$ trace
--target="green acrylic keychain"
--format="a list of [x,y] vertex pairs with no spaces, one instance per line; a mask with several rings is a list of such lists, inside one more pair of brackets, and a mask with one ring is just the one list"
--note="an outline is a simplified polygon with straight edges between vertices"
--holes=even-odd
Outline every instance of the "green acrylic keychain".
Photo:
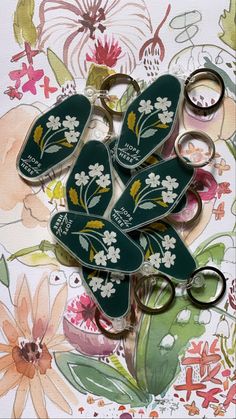
[[196,268],[196,264],[194,259],[178,234],[175,230],[169,223],[162,221],[158,221],[130,233],[131,237],[138,244],[139,244],[143,251],[145,261],[150,263],[151,267],[155,268],[159,272],[163,273],[178,280],[187,280]]
[[80,212],[90,213],[99,215],[103,215],[109,204],[112,197],[113,189],[110,156],[106,145],[98,141],[90,141],[84,145],[69,175],[66,185],[67,207],[68,209]]
[[126,231],[130,231],[159,219],[165,217],[172,212],[179,202],[192,181],[194,174],[194,169],[181,164],[178,158],[171,158],[149,167],[143,170],[133,177],[126,186],[126,188],[112,209],[110,217],[112,221],[116,223],[120,228]]
[[181,82],[174,76],[167,74],[160,77],[139,95],[129,106],[125,114],[119,139],[116,152],[116,157],[117,161],[120,165],[130,169],[138,166],[143,162],[159,147],[168,139],[173,129],[177,114],[181,91]]
[[28,133],[22,148],[17,158],[17,168],[21,176],[25,179],[31,181],[38,181],[47,174],[50,170],[55,168],[60,164],[65,162],[73,155],[77,148],[84,130],[91,114],[91,102],[83,95],[75,94],[52,108],[34,121]]
[[133,273],[138,271],[143,262],[143,255],[139,247],[123,232],[114,224],[110,221],[98,216],[68,211],[55,213],[50,221],[50,229],[55,239],[76,259],[84,266],[93,269],[100,269],[112,272]]
[[92,293],[93,297],[96,301],[100,309],[107,317],[114,318],[118,318],[126,316],[130,309],[130,279],[128,275],[120,274],[121,273],[108,272],[95,269],[89,269],[83,266],[82,272],[82,276],[86,285]]

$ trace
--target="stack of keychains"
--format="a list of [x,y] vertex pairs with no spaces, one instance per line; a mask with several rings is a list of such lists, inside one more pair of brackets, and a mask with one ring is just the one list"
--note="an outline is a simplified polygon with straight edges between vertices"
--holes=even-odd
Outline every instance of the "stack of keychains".
[[[115,74],[106,78],[97,94],[102,106],[94,106],[88,97],[94,97],[94,90],[87,88],[87,95],[76,94],[67,98],[46,112],[33,123],[17,159],[17,167],[20,175],[28,182],[38,182],[52,170],[65,163],[72,165],[66,184],[67,210],[53,215],[50,221],[50,231],[55,239],[81,266],[81,275],[97,306],[95,319],[99,328],[105,335],[114,339],[126,336],[135,320],[131,296],[143,312],[153,315],[168,310],[175,298],[176,284],[181,286],[193,304],[206,308],[219,302],[226,290],[226,278],[216,267],[206,266],[197,269],[195,260],[173,226],[176,214],[180,214],[188,205],[188,199],[191,194],[197,206],[194,216],[186,221],[186,225],[197,223],[201,214],[202,206],[201,198],[193,186],[196,168],[207,165],[215,156],[214,142],[206,133],[199,131],[185,131],[179,134],[175,140],[171,157],[165,160],[161,156],[159,151],[172,134],[184,103],[194,112],[206,114],[215,111],[224,97],[224,83],[219,74],[212,69],[197,69],[184,81],[170,74],[162,75],[142,92],[134,78],[124,74]],[[124,114],[120,136],[116,137],[113,131],[113,117],[123,114],[110,107],[109,90],[115,84],[124,82],[131,83],[137,95]],[[102,112],[108,121],[109,131],[105,138],[92,140],[83,143],[83,134],[93,112]],[[214,81],[219,91],[218,98],[209,103],[199,103],[194,96],[194,86],[200,86],[203,79]],[[221,283],[220,292],[209,301],[201,301],[193,290],[206,287],[207,278],[215,276]],[[191,140],[201,141],[208,148],[205,161],[192,161],[183,149]],[[147,298],[145,292],[153,286],[159,286],[161,292],[165,289],[166,297],[162,305],[149,304],[151,297]],[[114,178],[122,186],[122,193],[114,204],[115,185]],[[101,323],[101,315],[111,321],[113,330],[105,330]],[[132,283],[133,273],[137,279]]]

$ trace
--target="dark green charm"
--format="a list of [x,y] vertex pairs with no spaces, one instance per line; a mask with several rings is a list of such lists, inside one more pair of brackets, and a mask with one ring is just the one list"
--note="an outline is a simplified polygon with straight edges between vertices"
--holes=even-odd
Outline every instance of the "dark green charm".
[[156,153],[155,153],[150,156],[138,167],[133,169],[129,169],[125,168],[118,163],[116,159],[116,151],[118,139],[113,139],[109,144],[109,149],[112,161],[112,164],[115,171],[118,177],[118,181],[119,179],[124,187],[134,175],[142,169],[144,168],[162,161],[162,158]]
[[110,157],[107,147],[102,143],[98,141],[90,141],[84,145],[69,175],[66,185],[67,206],[69,210],[73,210],[81,213],[82,212],[103,215],[109,204],[112,197],[113,190],[111,170]]
[[24,178],[31,181],[37,181],[58,165],[68,160],[76,150],[91,113],[91,105],[88,99],[82,95],[75,94],[52,108],[36,120],[32,125],[17,159],[17,167],[20,175]]
[[160,77],[139,95],[130,105],[126,111],[122,126],[121,134],[117,144],[116,156],[117,162],[121,165],[127,168],[134,168],[138,166],[143,162],[158,148],[168,139],[174,127],[181,91],[181,86],[180,82],[176,77],[167,74]]
[[126,186],[126,188],[112,209],[110,218],[122,229],[126,231],[130,231],[164,217],[171,213],[178,203],[193,179],[194,171],[192,168],[188,168],[181,164],[178,158],[172,158],[151,166],[143,170],[133,177]]
[[132,273],[139,270],[143,262],[143,255],[139,247],[122,231],[112,222],[99,216],[83,214],[70,211],[56,213],[50,220],[50,229],[56,240],[76,259],[83,265],[89,268],[95,269],[101,269],[105,271],[128,273]]
[[93,270],[83,267],[82,272],[82,276],[84,280],[87,287],[88,287],[101,311],[108,317],[113,318],[117,318],[125,316],[129,312],[130,308],[130,279],[128,275],[118,273],[102,271],[98,270]]
[[170,224],[163,221],[158,221],[154,223],[130,233],[131,237],[143,249],[145,261],[149,262],[152,267],[165,274],[178,280],[187,280],[196,268],[196,264],[195,261],[182,240],[176,231]]

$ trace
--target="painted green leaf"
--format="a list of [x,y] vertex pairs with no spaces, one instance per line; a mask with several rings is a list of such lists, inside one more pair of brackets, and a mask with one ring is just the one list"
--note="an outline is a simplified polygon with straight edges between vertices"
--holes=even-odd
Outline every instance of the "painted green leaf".
[[146,209],[151,209],[155,207],[156,205],[151,202],[147,202],[142,204],[141,205],[140,203],[139,208]]
[[195,257],[198,266],[203,266],[208,264],[212,262],[218,265],[220,265],[224,258],[225,250],[225,245],[222,243],[217,243],[215,244],[210,246],[204,249],[204,250],[197,254],[196,259]]
[[86,239],[81,235],[79,235],[79,241],[83,249],[85,249],[87,252],[89,248],[89,244],[87,240],[88,239]]
[[152,397],[134,386],[120,373],[114,368],[90,357],[86,357],[66,352],[68,353],[55,353],[54,355],[57,366],[66,379],[80,392],[84,394],[89,393],[106,398],[120,404],[129,404],[133,407],[143,406],[147,406],[150,404]]
[[47,50],[47,55],[48,61],[54,73],[55,77],[57,81],[60,86],[64,85],[66,82],[70,81],[74,81],[74,79],[72,75],[62,60],[49,48]]
[[235,29],[236,11],[236,4],[234,0],[230,0],[229,10],[224,9],[224,11],[220,18],[220,19],[219,23],[223,31],[219,36],[220,39],[227,45],[233,49],[236,50],[236,33]]
[[31,45],[35,45],[37,38],[37,33],[36,28],[33,22],[34,9],[35,3],[34,5],[34,0],[18,0],[17,6],[14,15],[13,25],[14,33],[15,38],[17,43],[22,47],[25,41]]
[[108,67],[104,65],[97,65],[92,63],[89,69],[88,78],[87,76],[86,86],[89,86],[94,87],[94,88],[99,90],[101,87],[102,81],[107,77],[110,75],[115,74],[115,71]]
[[46,149],[45,148],[45,153],[54,153],[60,150],[62,147],[61,147],[57,145],[53,145],[51,146]]
[[235,199],[231,207],[231,211],[233,215],[236,215],[236,199]]
[[[136,353],[133,354],[133,360],[137,377],[137,381],[139,386],[149,393],[157,395],[167,391],[179,371],[179,356],[184,353],[191,339],[200,337],[205,331],[205,326],[195,321],[199,317],[200,309],[192,305],[187,296],[182,296],[176,298],[171,307],[166,311],[155,316],[144,314],[141,318],[136,349]],[[199,290],[198,295],[199,299],[208,298],[216,293],[217,283],[214,279],[209,278],[207,281],[207,288],[203,288]],[[167,297],[164,289],[160,296],[160,291],[154,289],[149,299],[148,305],[152,306],[162,304],[160,303]],[[163,343],[166,336],[165,342],[170,342],[169,346]],[[181,317],[180,313],[184,310],[185,315]]]
[[144,132],[141,136],[141,138],[148,138],[154,135],[157,131],[156,129],[148,129],[148,130]]
[[89,209],[95,207],[99,202],[101,198],[100,194],[99,196],[96,196],[92,198],[88,206]]
[[[115,110],[119,112],[125,112],[128,107],[128,106],[135,98],[137,94],[135,91],[133,86],[131,85],[133,84],[129,84],[127,88],[123,94],[120,99],[118,99],[116,103]],[[146,88],[147,84],[144,80],[139,80],[137,81],[138,83],[141,91],[142,91]]]
[[0,259],[0,282],[7,287],[9,287],[9,273],[6,261],[4,255],[2,255]]

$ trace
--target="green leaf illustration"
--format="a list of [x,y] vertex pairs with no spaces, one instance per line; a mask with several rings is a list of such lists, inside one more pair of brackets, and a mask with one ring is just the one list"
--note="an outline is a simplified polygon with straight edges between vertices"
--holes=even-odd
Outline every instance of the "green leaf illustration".
[[148,243],[147,244],[147,240],[144,235],[141,234],[139,240],[141,247],[145,250]]
[[81,247],[87,251],[88,251],[89,247],[89,244],[87,240],[81,235],[79,235],[79,241],[81,245]]
[[17,6],[14,15],[13,25],[14,33],[15,38],[17,43],[22,47],[25,41],[31,45],[35,45],[37,38],[37,33],[36,28],[33,22],[34,9],[35,3],[34,5],[34,0],[18,0]]
[[9,286],[9,273],[6,261],[4,255],[2,255],[0,259],[0,282],[5,286],[8,288]]
[[156,129],[151,129],[153,128],[149,129],[141,135],[141,138],[148,138],[154,135],[157,131]]
[[94,88],[99,90],[101,87],[102,81],[107,77],[110,75],[115,74],[115,71],[104,65],[97,65],[92,63],[89,69],[88,75],[86,83],[86,86],[89,86],[94,87]]
[[91,200],[88,206],[89,209],[95,207],[99,202],[101,198],[101,196],[94,196]]
[[[115,110],[119,112],[125,112],[129,105],[135,98],[137,94],[132,84],[129,84],[127,88],[121,97],[116,103],[116,105]],[[138,83],[141,91],[145,89],[147,87],[147,83],[143,80],[137,80]]]
[[198,266],[204,266],[212,262],[218,265],[220,265],[224,258],[225,251],[225,247],[224,243],[217,243],[215,244],[210,246],[204,249],[204,250],[197,254],[196,259]]
[[71,73],[66,66],[62,60],[49,48],[47,50],[47,55],[48,61],[54,73],[55,77],[57,81],[60,86],[64,85],[66,82],[70,81],[74,81],[74,79]]
[[53,145],[51,146],[44,150],[46,151],[43,152],[48,153],[54,153],[60,150],[62,147],[61,147],[57,145]]
[[133,407],[144,406],[148,406],[150,403],[152,398],[149,394],[138,389],[130,383],[130,381],[115,369],[110,366],[92,358],[74,354],[68,352],[66,353],[55,353],[54,355],[57,366],[66,379],[73,385],[73,387],[84,394],[89,393],[106,398],[120,404],[129,404]]
[[[205,326],[197,321],[201,310],[192,305],[186,296],[177,297],[171,307],[166,311],[155,316],[143,315],[141,319],[137,342],[136,351],[133,355],[133,360],[139,386],[149,393],[157,395],[167,391],[179,371],[179,356],[183,354],[188,346],[191,339],[200,337],[205,331]],[[210,277],[207,281],[207,287],[199,289],[198,298],[207,299],[214,295],[217,289],[217,281]],[[160,288],[153,291],[149,298],[148,305],[153,306],[161,305],[164,298],[166,302],[166,293],[165,289],[160,295]],[[167,336],[166,343],[168,340],[172,343],[168,345],[162,343]]]
[[139,208],[146,209],[151,209],[155,207],[156,205],[151,202],[146,202],[144,203],[139,205]]
[[220,18],[220,19],[219,23],[223,31],[219,36],[220,39],[227,45],[233,49],[236,50],[236,33],[235,29],[236,11],[236,4],[234,0],[230,0],[229,10],[224,9],[224,11]]

